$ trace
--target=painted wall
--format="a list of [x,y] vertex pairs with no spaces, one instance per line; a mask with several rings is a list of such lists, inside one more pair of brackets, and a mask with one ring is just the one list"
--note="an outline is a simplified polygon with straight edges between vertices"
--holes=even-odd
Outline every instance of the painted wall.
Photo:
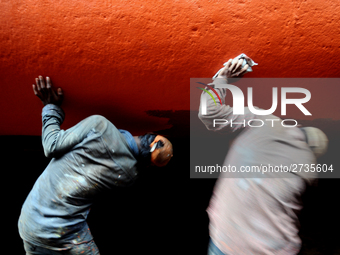
[[[244,52],[260,64],[248,77],[340,77],[339,59],[340,47],[340,5],[338,1],[322,0],[295,0],[291,1],[257,0],[234,0],[228,1],[206,0],[169,1],[143,0],[128,1],[122,0],[75,0],[71,1],[59,0],[2,0],[0,4],[0,80],[1,84],[0,103],[0,135],[40,135],[41,129],[40,113],[42,104],[33,94],[31,86],[38,75],[50,76],[55,85],[64,88],[66,119],[63,128],[67,128],[91,114],[103,114],[119,127],[138,133],[168,128],[167,119],[149,116],[144,112],[151,110],[189,110],[189,85],[191,77],[211,77],[227,59]],[[334,91],[332,100],[337,100],[340,89]],[[321,103],[314,99],[315,106]]]

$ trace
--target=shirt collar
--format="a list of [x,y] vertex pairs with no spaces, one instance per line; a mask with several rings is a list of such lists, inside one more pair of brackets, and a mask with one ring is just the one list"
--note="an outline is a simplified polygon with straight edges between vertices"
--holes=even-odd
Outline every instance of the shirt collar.
[[125,130],[119,129],[120,133],[124,136],[132,152],[135,157],[138,157],[139,153],[139,150],[137,144],[135,140],[131,134],[131,133]]

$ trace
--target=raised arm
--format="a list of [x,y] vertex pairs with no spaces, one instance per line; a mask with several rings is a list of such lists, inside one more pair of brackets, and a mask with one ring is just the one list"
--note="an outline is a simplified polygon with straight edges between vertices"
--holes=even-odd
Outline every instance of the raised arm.
[[[228,105],[226,105],[225,101],[226,93],[227,89],[223,88],[217,88],[217,84],[218,85],[228,84],[229,79],[234,82],[241,78],[246,72],[249,67],[247,63],[243,68],[242,65],[243,59],[233,62],[233,59],[230,59],[225,66],[220,72],[216,79],[205,88],[206,91],[202,91],[198,118],[204,123],[208,130],[217,131],[233,132],[246,126],[248,120],[253,118],[255,116],[246,107],[243,115],[239,115],[233,114],[233,108]],[[206,113],[203,112],[203,107],[207,108],[206,109]],[[221,99],[222,105],[220,102]],[[209,93],[205,92],[208,91]],[[216,92],[218,95],[217,97]]]
[[60,129],[60,127],[64,120],[65,115],[63,110],[60,107],[63,100],[63,92],[60,87],[57,91],[57,93],[53,90],[51,81],[48,76],[45,83],[44,77],[40,76],[36,79],[36,83],[33,87],[34,94],[41,100],[44,105],[42,113],[42,121],[43,125],[42,130],[42,140],[45,156],[50,158],[53,157],[59,157],[71,149],[77,144],[83,141],[91,131],[100,132],[106,127],[106,119],[100,116],[92,116],[82,121],[73,127],[65,131]]

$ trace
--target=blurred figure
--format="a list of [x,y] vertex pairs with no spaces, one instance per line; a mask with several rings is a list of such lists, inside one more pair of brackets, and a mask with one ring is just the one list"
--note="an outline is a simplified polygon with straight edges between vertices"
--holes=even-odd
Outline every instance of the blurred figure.
[[118,129],[104,117],[96,115],[89,117],[67,130],[61,130],[60,126],[64,120],[64,113],[60,106],[63,100],[63,92],[60,87],[55,93],[49,78],[40,76],[33,87],[34,94],[45,104],[42,113],[42,142],[46,157],[53,158],[42,174],[40,175],[24,203],[18,223],[20,235],[24,242],[24,247],[27,255],[39,254],[98,255],[99,251],[94,241],[86,221],[91,206],[96,197],[105,191],[115,186],[128,186],[133,183],[142,169],[151,165],[162,167],[168,163],[173,155],[172,143],[165,137],[151,133],[140,136],[133,136],[127,131]]
[[[227,255],[292,254],[297,254],[301,246],[301,241],[298,235],[299,225],[297,214],[302,207],[300,198],[307,185],[312,183],[318,174],[305,171],[298,172],[278,173],[234,173],[222,172],[217,181],[207,210],[210,222],[209,227],[210,241],[208,251],[208,255]],[[223,166],[236,166],[236,170],[243,166],[281,166],[289,166],[293,164],[316,164],[316,158],[326,153],[328,142],[326,135],[320,130],[316,128],[283,127],[280,121],[275,121],[273,128],[271,123],[263,120],[268,119],[280,119],[274,115],[256,116],[246,107],[244,115],[233,115],[233,108],[225,104],[226,89],[215,88],[223,104],[215,104],[212,98],[204,91],[201,96],[201,104],[199,112],[199,119],[204,123],[208,130],[218,131],[227,135],[235,132],[239,132],[230,147]],[[204,89],[211,90],[217,84],[228,84],[233,79],[239,79],[246,73],[252,60],[246,56],[234,60],[230,59],[214,81]],[[261,119],[266,124],[258,128],[242,125],[252,119]],[[214,127],[213,119],[226,119],[228,123]],[[202,114],[202,102],[204,96],[207,108],[207,115]],[[219,98],[211,92],[217,103]],[[231,120],[236,124],[230,125]]]

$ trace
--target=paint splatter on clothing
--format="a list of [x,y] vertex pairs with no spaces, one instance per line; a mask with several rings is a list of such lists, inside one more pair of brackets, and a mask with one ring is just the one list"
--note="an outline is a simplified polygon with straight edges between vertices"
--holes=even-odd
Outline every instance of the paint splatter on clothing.
[[[232,172],[222,172],[217,181],[207,210],[210,220],[209,231],[212,241],[223,254],[235,255],[242,254],[275,254],[280,255],[297,254],[301,246],[301,241],[298,235],[299,225],[297,214],[302,209],[301,196],[307,186],[317,177],[316,173],[303,171],[298,173],[286,172],[276,172],[263,174],[256,172],[242,172],[242,167],[265,166],[289,166],[293,164],[311,164],[316,163],[315,157],[305,140],[304,134],[297,128],[286,128],[281,125],[272,126],[267,124],[252,128],[241,123],[248,123],[253,119],[264,119],[281,120],[277,117],[272,115],[266,116],[256,116],[246,107],[244,115],[233,115],[233,108],[225,104],[226,89],[215,88],[223,104],[215,106],[213,100],[203,91],[201,97],[201,105],[206,99],[207,114],[203,115],[200,107],[199,117],[209,130],[229,134],[236,131],[240,132],[229,149],[228,154],[223,164],[225,166],[233,166],[238,171]],[[222,125],[214,126],[214,119],[223,119],[227,121]],[[211,87],[217,82],[226,84],[225,79],[216,79]],[[230,125],[231,121],[238,124]]]
[[65,131],[59,128],[64,119],[64,114],[61,108],[54,105],[48,105],[43,108],[42,117],[43,121],[42,140],[45,155],[53,158],[44,171],[37,180],[23,205],[18,224],[20,236],[26,241],[34,245],[54,250],[69,250],[75,245],[93,240],[86,220],[95,196],[113,186],[127,186],[132,184],[137,176],[137,164],[136,155],[137,151],[130,147],[128,143],[133,143],[133,138],[127,131],[121,132],[110,122],[102,116],[91,116],[82,121],[75,126]]
[[24,248],[26,252],[26,255],[78,255],[100,255],[99,250],[97,246],[93,240],[88,242],[75,245],[69,250],[65,251],[66,250],[60,251],[52,250],[37,246],[32,244],[25,241],[24,242]]

